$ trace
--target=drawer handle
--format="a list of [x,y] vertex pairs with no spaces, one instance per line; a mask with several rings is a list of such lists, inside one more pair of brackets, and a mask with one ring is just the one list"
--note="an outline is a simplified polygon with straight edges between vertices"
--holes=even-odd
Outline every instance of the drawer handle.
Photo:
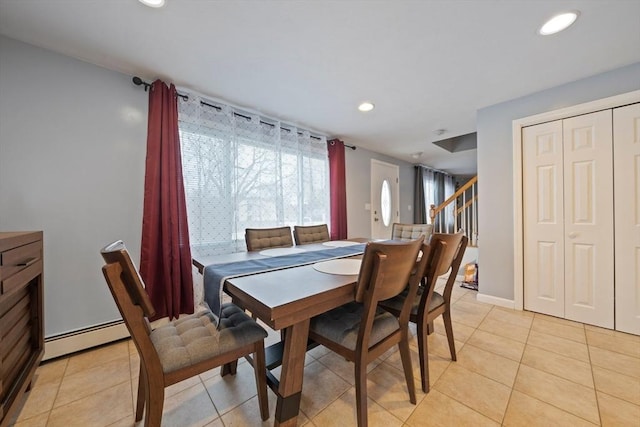
[[35,263],[39,258],[36,257],[22,263],[17,264],[18,266],[22,266],[27,267]]

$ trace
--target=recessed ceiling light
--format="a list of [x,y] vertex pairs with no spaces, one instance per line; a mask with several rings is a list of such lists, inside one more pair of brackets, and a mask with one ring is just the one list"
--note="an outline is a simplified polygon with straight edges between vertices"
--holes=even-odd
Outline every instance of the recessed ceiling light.
[[165,0],[139,0],[141,3],[147,6],[154,8],[159,8],[165,5]]
[[363,102],[358,106],[358,110],[362,112],[367,112],[373,110],[375,106],[374,105],[373,103],[367,102]]
[[575,22],[577,18],[579,13],[577,11],[568,12],[559,14],[554,16],[545,23],[539,30],[539,34],[544,35],[549,35],[557,33],[567,28]]

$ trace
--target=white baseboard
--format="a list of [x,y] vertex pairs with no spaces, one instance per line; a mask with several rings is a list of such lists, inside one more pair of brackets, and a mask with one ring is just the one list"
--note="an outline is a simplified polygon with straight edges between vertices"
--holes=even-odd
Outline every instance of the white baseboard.
[[506,299],[489,295],[478,293],[476,297],[477,301],[488,303],[498,306],[512,309],[516,308],[513,300]]
[[67,355],[72,353],[118,340],[129,337],[129,333],[122,320],[86,329],[45,339],[45,352],[42,361]]

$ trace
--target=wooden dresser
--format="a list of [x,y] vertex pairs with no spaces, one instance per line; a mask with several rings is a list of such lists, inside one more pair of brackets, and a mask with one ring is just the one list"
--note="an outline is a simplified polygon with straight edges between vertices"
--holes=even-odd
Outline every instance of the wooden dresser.
[[0,232],[0,427],[8,426],[22,402],[23,395],[30,385],[32,378],[44,352],[43,309],[43,232]]

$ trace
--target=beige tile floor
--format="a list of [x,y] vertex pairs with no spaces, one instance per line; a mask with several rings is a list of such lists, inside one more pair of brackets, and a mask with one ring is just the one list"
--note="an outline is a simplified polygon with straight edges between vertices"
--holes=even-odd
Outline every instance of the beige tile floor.
[[[414,374],[418,391],[417,406],[409,403],[398,351],[389,352],[370,365],[368,374],[369,422],[371,426],[572,426],[640,426],[640,337],[528,312],[520,312],[477,302],[475,292],[455,286],[454,291],[453,318],[458,360],[451,363],[442,321],[436,321],[435,333],[429,337],[431,390],[426,396],[420,389],[416,341],[412,343]],[[65,358],[44,363],[38,368],[32,390],[27,395],[14,427],[56,426],[71,427],[132,426],[139,360],[131,341],[123,341]],[[265,424],[260,422],[254,380],[249,364],[242,362],[235,377],[221,377],[217,369],[167,388],[164,406],[163,426],[189,427],[248,426],[272,425],[276,396],[269,390],[270,418]],[[355,426],[355,391],[352,365],[321,346],[307,354],[299,426]],[[268,342],[279,340],[279,333],[271,332]]]

